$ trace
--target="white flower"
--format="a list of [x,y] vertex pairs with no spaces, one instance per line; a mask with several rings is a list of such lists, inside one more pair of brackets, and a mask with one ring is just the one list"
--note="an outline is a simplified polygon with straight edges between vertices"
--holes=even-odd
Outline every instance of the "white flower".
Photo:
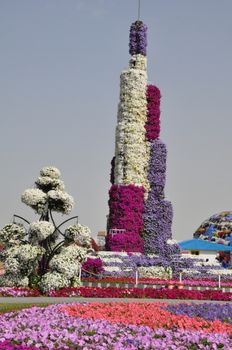
[[11,246],[17,244],[19,244],[21,240],[25,237],[26,232],[24,227],[22,225],[14,224],[8,224],[1,230],[0,231],[0,240],[6,247]]
[[[111,257],[112,255],[115,256],[115,252],[109,251],[100,251],[99,250],[98,255],[101,259],[105,256],[107,257]],[[117,256],[121,256],[123,257],[128,256],[127,252],[117,252]],[[133,253],[133,255],[136,255],[136,253]],[[138,255],[141,255],[141,253],[138,253]]]
[[172,245],[179,243],[174,239],[168,239],[166,243]]
[[20,273],[20,264],[18,260],[16,258],[9,256],[9,258],[8,256],[4,262],[5,269],[6,273],[16,274],[14,275],[16,275]]
[[61,174],[59,170],[55,167],[49,166],[45,167],[43,167],[40,172],[40,175],[43,176],[48,176],[52,178],[56,179],[60,178]]
[[47,200],[47,197],[45,193],[39,189],[29,189],[25,190],[21,197],[22,202],[34,209],[37,213],[42,214],[44,211]]
[[170,267],[166,268],[165,268],[161,266],[149,266],[147,267],[138,267],[139,276],[144,277],[156,278],[165,279],[170,279],[172,276],[172,270]]
[[116,272],[121,271],[120,267],[116,266],[104,266],[104,270],[107,271],[112,272]]
[[80,269],[80,265],[77,260],[64,254],[58,254],[52,258],[49,264],[49,267],[53,270],[55,270],[61,273],[68,279],[70,279],[79,274]]
[[49,205],[52,210],[63,213],[68,214],[70,213],[74,205],[74,201],[72,196],[71,196],[67,193],[63,191],[57,190],[52,190],[47,193],[49,200]]
[[18,259],[20,263],[25,263],[30,261],[33,262],[40,259],[44,253],[45,251],[45,249],[39,246],[33,246],[29,244],[23,244],[25,245],[15,246],[10,248],[5,251],[5,255],[13,258],[17,258]]
[[62,180],[55,178],[54,178],[47,176],[40,176],[35,182],[38,188],[45,192],[47,192],[51,190],[57,190],[64,191],[64,184]]
[[32,240],[33,238],[33,237],[38,239],[38,241],[42,241],[54,233],[55,228],[53,224],[49,222],[45,221],[38,221],[30,224],[29,229],[29,236]]
[[91,235],[90,237],[91,232],[89,228],[86,226],[79,224],[75,224],[77,225],[69,226],[65,231],[65,237],[73,241],[82,246],[86,246],[87,247],[91,246]]
[[119,263],[123,263],[123,260],[119,258],[108,258],[105,257],[101,258],[104,263],[110,262],[111,263],[115,263],[113,262]]
[[28,287],[29,281],[28,277],[20,275],[20,274],[15,275],[13,274],[5,274],[1,279],[1,284],[7,287]]
[[140,55],[142,54],[136,54],[138,55],[133,55],[130,60],[129,63],[129,67],[135,69],[142,70],[146,71],[147,69],[147,60],[146,56]]
[[193,275],[197,274],[200,274],[201,272],[195,269],[183,269],[182,272],[183,273],[187,274],[186,275],[190,274],[188,275],[195,274]]
[[120,100],[118,108],[118,117],[116,130],[115,161],[115,171],[114,169],[115,184],[132,184],[144,187],[146,191],[145,198],[149,190],[149,182],[147,176],[150,151],[150,146],[145,137],[145,124],[147,116],[147,105],[146,92],[147,86],[146,59],[137,55],[132,57],[130,64],[131,68],[122,72],[121,76],[120,91]]
[[45,292],[52,290],[56,290],[62,288],[71,286],[70,285],[70,281],[65,276],[58,272],[54,271],[53,272],[49,272],[43,275],[40,282],[39,281],[39,285],[42,291]]
[[232,269],[222,269],[214,270],[216,269],[211,269],[207,271],[207,273],[217,275],[228,275],[232,276]]
[[60,254],[64,255],[68,258],[70,258],[78,260],[80,262],[82,262],[86,260],[87,251],[85,248],[78,246],[74,244],[73,244],[66,247],[62,247],[61,253]]

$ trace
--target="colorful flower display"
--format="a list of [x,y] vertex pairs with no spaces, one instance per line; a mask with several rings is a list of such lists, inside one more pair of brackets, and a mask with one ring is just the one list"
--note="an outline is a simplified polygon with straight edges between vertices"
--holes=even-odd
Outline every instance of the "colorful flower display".
[[212,215],[209,219],[204,221],[194,234],[194,237],[225,245],[232,246],[232,212],[228,211],[225,211],[220,213]]
[[[180,317],[180,311],[181,304],[174,307],[173,306],[169,306],[165,303],[131,303],[127,304],[123,303],[116,303],[104,304],[95,302],[85,305],[75,304],[77,305],[68,305],[63,307],[63,310],[71,316],[94,319],[95,320],[106,320],[112,323],[120,323],[128,325],[132,323],[136,325],[144,325],[154,329],[159,329],[166,326],[169,329],[173,329],[177,324],[179,329],[185,329],[189,330],[202,331],[206,333],[214,333],[212,332],[232,334],[232,325],[220,321],[215,317],[217,314],[212,315],[211,320],[207,320],[203,317],[202,319],[198,318],[193,320],[192,318],[187,315],[192,313],[182,313]],[[227,315],[232,309],[228,303],[224,307]],[[190,309],[191,305],[188,304],[184,305],[185,310]],[[178,315],[172,314],[169,310],[174,311],[178,310]],[[198,304],[194,311],[198,316]],[[209,310],[204,304],[203,309],[206,308]],[[156,317],[151,317],[151,315],[156,315]]]
[[[200,317],[195,314],[177,315],[172,311],[167,310],[167,303],[148,303],[87,303],[83,304],[59,305],[51,305],[44,308],[36,307],[0,315],[0,349],[20,349],[25,350],[30,349],[63,349],[94,350],[122,350],[181,349],[185,350],[190,349],[217,349],[230,350],[232,343],[231,339],[232,327],[230,323],[218,319],[206,320],[204,316]],[[225,313],[230,311],[229,306],[225,304]],[[209,311],[213,304],[208,304]]]
[[[172,234],[171,230],[173,213],[171,203],[163,199],[166,176],[166,164],[167,152],[165,144],[159,139],[160,131],[160,91],[155,85],[147,85],[147,60],[146,56],[147,36],[147,26],[141,21],[137,21],[131,24],[130,31],[129,52],[131,56],[129,63],[129,69],[122,72],[120,84],[120,95],[116,131],[115,156],[112,163],[111,178],[112,187],[109,192],[109,207],[108,234],[106,241],[106,248],[113,251],[142,252],[161,254],[168,259],[171,255],[180,253],[177,245],[169,244]],[[140,192],[140,200],[138,207],[136,197],[132,198],[129,192],[130,186],[136,186]],[[125,231],[112,236],[112,229]]]

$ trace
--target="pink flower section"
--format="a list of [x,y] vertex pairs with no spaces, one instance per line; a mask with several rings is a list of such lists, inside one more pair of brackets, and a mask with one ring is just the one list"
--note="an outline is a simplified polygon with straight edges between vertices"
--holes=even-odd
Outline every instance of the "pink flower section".
[[161,96],[160,91],[156,86],[152,85],[148,85],[147,88],[147,121],[145,125],[146,133],[146,138],[150,141],[154,140],[160,136],[160,102]]
[[143,252],[143,241],[140,236],[144,224],[142,215],[144,206],[144,188],[136,186],[131,184],[132,185],[112,185],[112,186],[109,192],[110,199],[109,200],[109,206],[110,210],[109,217],[109,229],[119,229],[124,230],[124,232],[113,234],[115,235],[109,233],[107,237],[107,247],[109,250],[116,251],[139,252]]

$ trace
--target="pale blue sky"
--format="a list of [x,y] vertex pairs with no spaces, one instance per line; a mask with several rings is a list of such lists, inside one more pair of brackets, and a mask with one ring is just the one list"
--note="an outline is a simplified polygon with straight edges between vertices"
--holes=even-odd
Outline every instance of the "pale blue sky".
[[[0,0],[0,157],[1,171],[0,194],[0,227],[9,222],[14,212],[29,218],[34,218],[33,211],[20,202],[20,196],[24,189],[32,187],[41,167],[53,164],[61,170],[67,191],[74,196],[76,203],[73,215],[79,215],[80,222],[91,227],[94,236],[98,230],[105,229],[109,183],[110,162],[114,152],[114,138],[119,90],[119,74],[128,64],[128,33],[130,24],[137,18],[137,0]],[[210,215],[223,210],[232,210],[231,190],[232,112],[232,50],[231,46],[232,28],[232,0],[141,0],[141,18],[149,27],[148,65],[149,82],[156,84],[162,91],[162,128],[161,137],[168,145],[168,169],[166,197],[173,202],[174,212],[173,236],[177,239],[189,238],[200,223]]]

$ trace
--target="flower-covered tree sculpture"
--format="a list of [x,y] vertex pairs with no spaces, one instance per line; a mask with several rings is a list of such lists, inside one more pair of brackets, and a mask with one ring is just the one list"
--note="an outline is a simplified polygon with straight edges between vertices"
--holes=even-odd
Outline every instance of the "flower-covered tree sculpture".
[[74,202],[73,198],[64,190],[64,184],[60,177],[60,171],[54,167],[45,167],[40,171],[40,175],[35,182],[35,188],[26,190],[21,197],[22,202],[31,207],[40,217],[38,221],[30,223],[24,219],[28,223],[27,228],[21,224],[15,223],[6,225],[0,232],[0,240],[4,245],[5,249],[1,252],[1,259],[4,263],[5,267],[5,273],[1,280],[1,284],[8,286],[32,286],[37,279],[38,285],[43,292],[53,289],[57,289],[70,286],[77,286],[79,283],[79,272],[80,264],[85,261],[87,252],[91,249],[91,238],[89,228],[80,224],[69,226],[62,232],[61,226],[74,218],[66,220],[58,226],[54,223],[53,212],[58,212],[62,214],[69,214],[73,208]]

